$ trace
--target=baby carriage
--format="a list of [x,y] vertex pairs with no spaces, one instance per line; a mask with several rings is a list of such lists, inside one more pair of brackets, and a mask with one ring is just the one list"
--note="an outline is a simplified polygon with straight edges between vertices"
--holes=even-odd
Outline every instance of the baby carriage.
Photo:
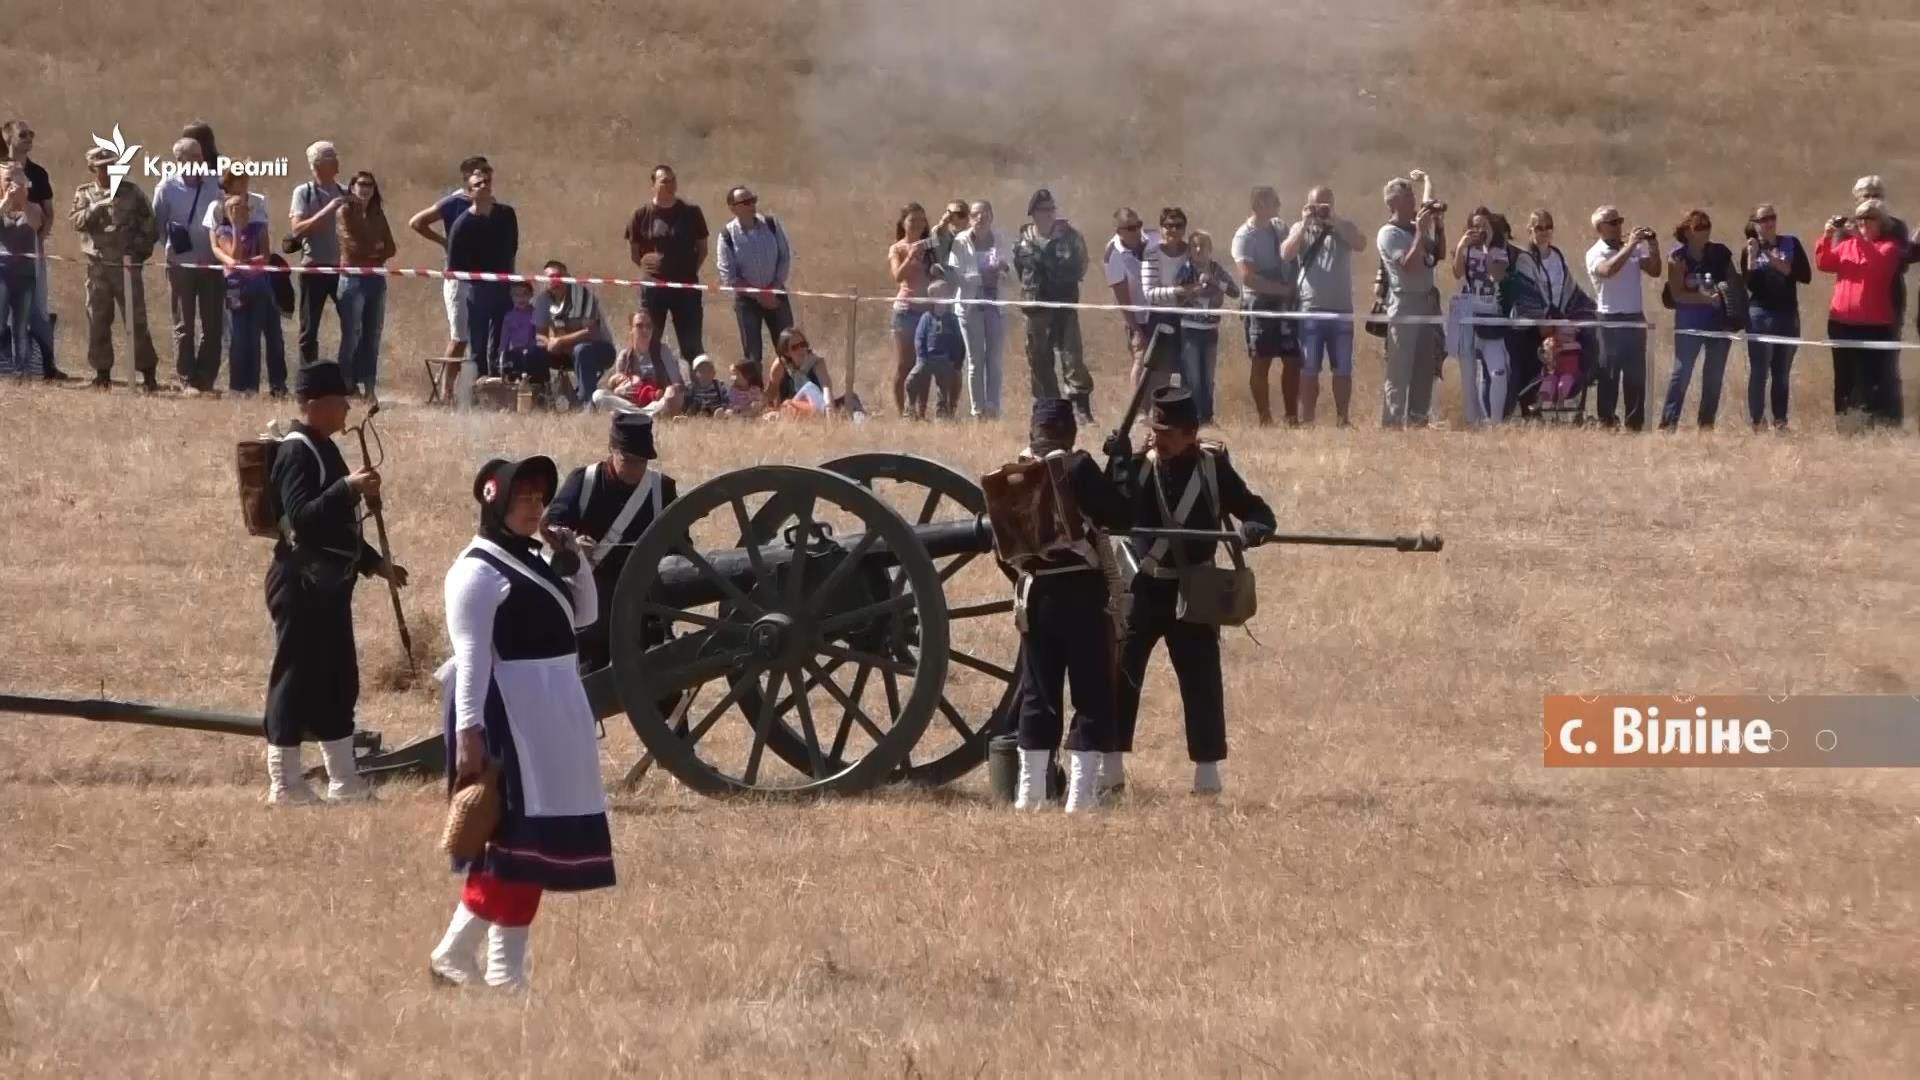
[[[1579,424],[1584,422],[1587,392],[1594,381],[1602,360],[1596,331],[1590,327],[1546,326],[1518,326],[1511,346],[1517,375],[1521,374],[1521,355],[1534,361],[1525,365],[1526,376],[1514,379],[1512,392],[1523,416],[1550,423]],[[1523,307],[1516,313],[1523,317],[1586,321],[1596,319],[1596,310],[1590,298],[1576,286],[1569,285],[1566,303],[1542,310]]]
[[1584,414],[1586,382],[1583,371],[1583,356],[1578,333],[1573,327],[1540,327],[1540,378],[1538,382],[1539,413],[1549,423],[1578,423]]

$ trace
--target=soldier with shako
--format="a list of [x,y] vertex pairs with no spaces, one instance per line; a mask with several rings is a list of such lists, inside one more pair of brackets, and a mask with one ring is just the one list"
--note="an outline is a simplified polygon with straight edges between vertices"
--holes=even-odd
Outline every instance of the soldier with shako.
[[598,619],[580,632],[579,651],[581,672],[591,672],[607,665],[611,658],[609,635],[614,591],[634,543],[677,496],[675,479],[649,466],[657,458],[651,416],[621,413],[613,416],[607,458],[570,471],[545,514],[547,526],[567,529],[581,537],[581,550],[593,568],[598,594]]
[[308,803],[317,800],[301,775],[302,740],[319,741],[329,779],[329,800],[364,799],[368,785],[357,773],[352,746],[359,682],[353,620],[353,590],[359,576],[383,576],[404,587],[408,578],[404,568],[389,563],[362,536],[360,504],[378,505],[381,487],[380,474],[370,469],[350,470],[332,437],[345,429],[351,390],[338,364],[329,362],[300,368],[293,385],[300,416],[277,446],[268,474],[268,487],[280,534],[265,581],[267,607],[273,623],[275,645],[265,712],[270,803]]
[[1074,814],[1094,809],[1101,762],[1114,743],[1114,626],[1109,620],[1109,582],[1102,559],[1100,531],[1125,531],[1131,519],[1123,455],[1111,464],[1121,467],[1104,473],[1086,452],[1074,449],[1077,432],[1074,403],[1058,398],[1035,400],[1030,425],[1030,446],[1018,456],[1019,463],[1050,462],[1049,472],[1065,495],[1041,503],[1063,519],[1053,541],[1037,552],[1023,552],[1007,560],[1018,572],[1015,599],[1016,621],[1022,632],[1023,661],[1017,711],[1018,769],[1015,809],[1038,809],[1046,803],[1047,777],[1062,739],[1064,690],[1070,685],[1075,713],[1065,736],[1070,757],[1065,811]]
[[[1137,565],[1121,643],[1117,733],[1114,747],[1102,764],[1101,788],[1114,791],[1124,785],[1124,754],[1131,753],[1146,668],[1155,645],[1164,638],[1183,700],[1187,746],[1195,768],[1193,791],[1209,795],[1222,791],[1220,764],[1227,754],[1219,626],[1182,599],[1183,575],[1198,568],[1213,568],[1218,541],[1130,538],[1126,542]],[[1223,445],[1199,440],[1197,409],[1187,389],[1172,386],[1154,392],[1150,415],[1151,440],[1146,451],[1132,457],[1132,517],[1136,529],[1167,528],[1224,532],[1229,518],[1239,521],[1239,538],[1248,547],[1260,546],[1277,529],[1274,513],[1235,470]]]

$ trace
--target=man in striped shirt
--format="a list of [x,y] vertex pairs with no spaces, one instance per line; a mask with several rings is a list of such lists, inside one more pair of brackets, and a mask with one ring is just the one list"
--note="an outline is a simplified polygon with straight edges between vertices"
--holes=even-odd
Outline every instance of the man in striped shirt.
[[[748,187],[740,186],[730,190],[727,201],[733,217],[723,228],[718,242],[717,265],[722,284],[735,289],[786,289],[791,263],[791,251],[786,233],[772,216],[757,213],[757,196]],[[759,369],[762,361],[762,330],[773,342],[794,323],[789,297],[783,292],[777,295],[762,293],[735,293],[733,304],[741,340],[743,360]]]
[[[533,320],[540,333],[540,343],[549,353],[549,364],[574,372],[576,396],[583,409],[590,407],[593,393],[601,376],[614,362],[616,349],[596,295],[584,284],[550,281],[544,293],[536,298],[533,307]],[[550,278],[570,277],[568,266],[557,260],[551,260],[544,264],[543,273]]]

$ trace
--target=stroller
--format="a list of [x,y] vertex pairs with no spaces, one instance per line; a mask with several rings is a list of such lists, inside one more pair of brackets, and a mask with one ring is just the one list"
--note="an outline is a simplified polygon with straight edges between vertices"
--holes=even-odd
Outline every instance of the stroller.
[[[1603,363],[1597,331],[1593,327],[1517,326],[1508,341],[1514,376],[1509,385],[1509,416],[1517,408],[1522,418],[1577,426],[1585,422],[1587,394]],[[1515,317],[1588,321],[1597,319],[1597,309],[1589,295],[1569,281],[1564,303],[1550,305],[1524,288],[1511,307]]]

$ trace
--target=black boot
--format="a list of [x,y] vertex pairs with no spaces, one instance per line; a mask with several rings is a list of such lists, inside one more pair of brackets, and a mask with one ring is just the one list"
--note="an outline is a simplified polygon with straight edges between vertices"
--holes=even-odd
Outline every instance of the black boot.
[[1093,423],[1094,419],[1090,403],[1090,393],[1082,393],[1069,396],[1075,411],[1077,422],[1085,424]]

